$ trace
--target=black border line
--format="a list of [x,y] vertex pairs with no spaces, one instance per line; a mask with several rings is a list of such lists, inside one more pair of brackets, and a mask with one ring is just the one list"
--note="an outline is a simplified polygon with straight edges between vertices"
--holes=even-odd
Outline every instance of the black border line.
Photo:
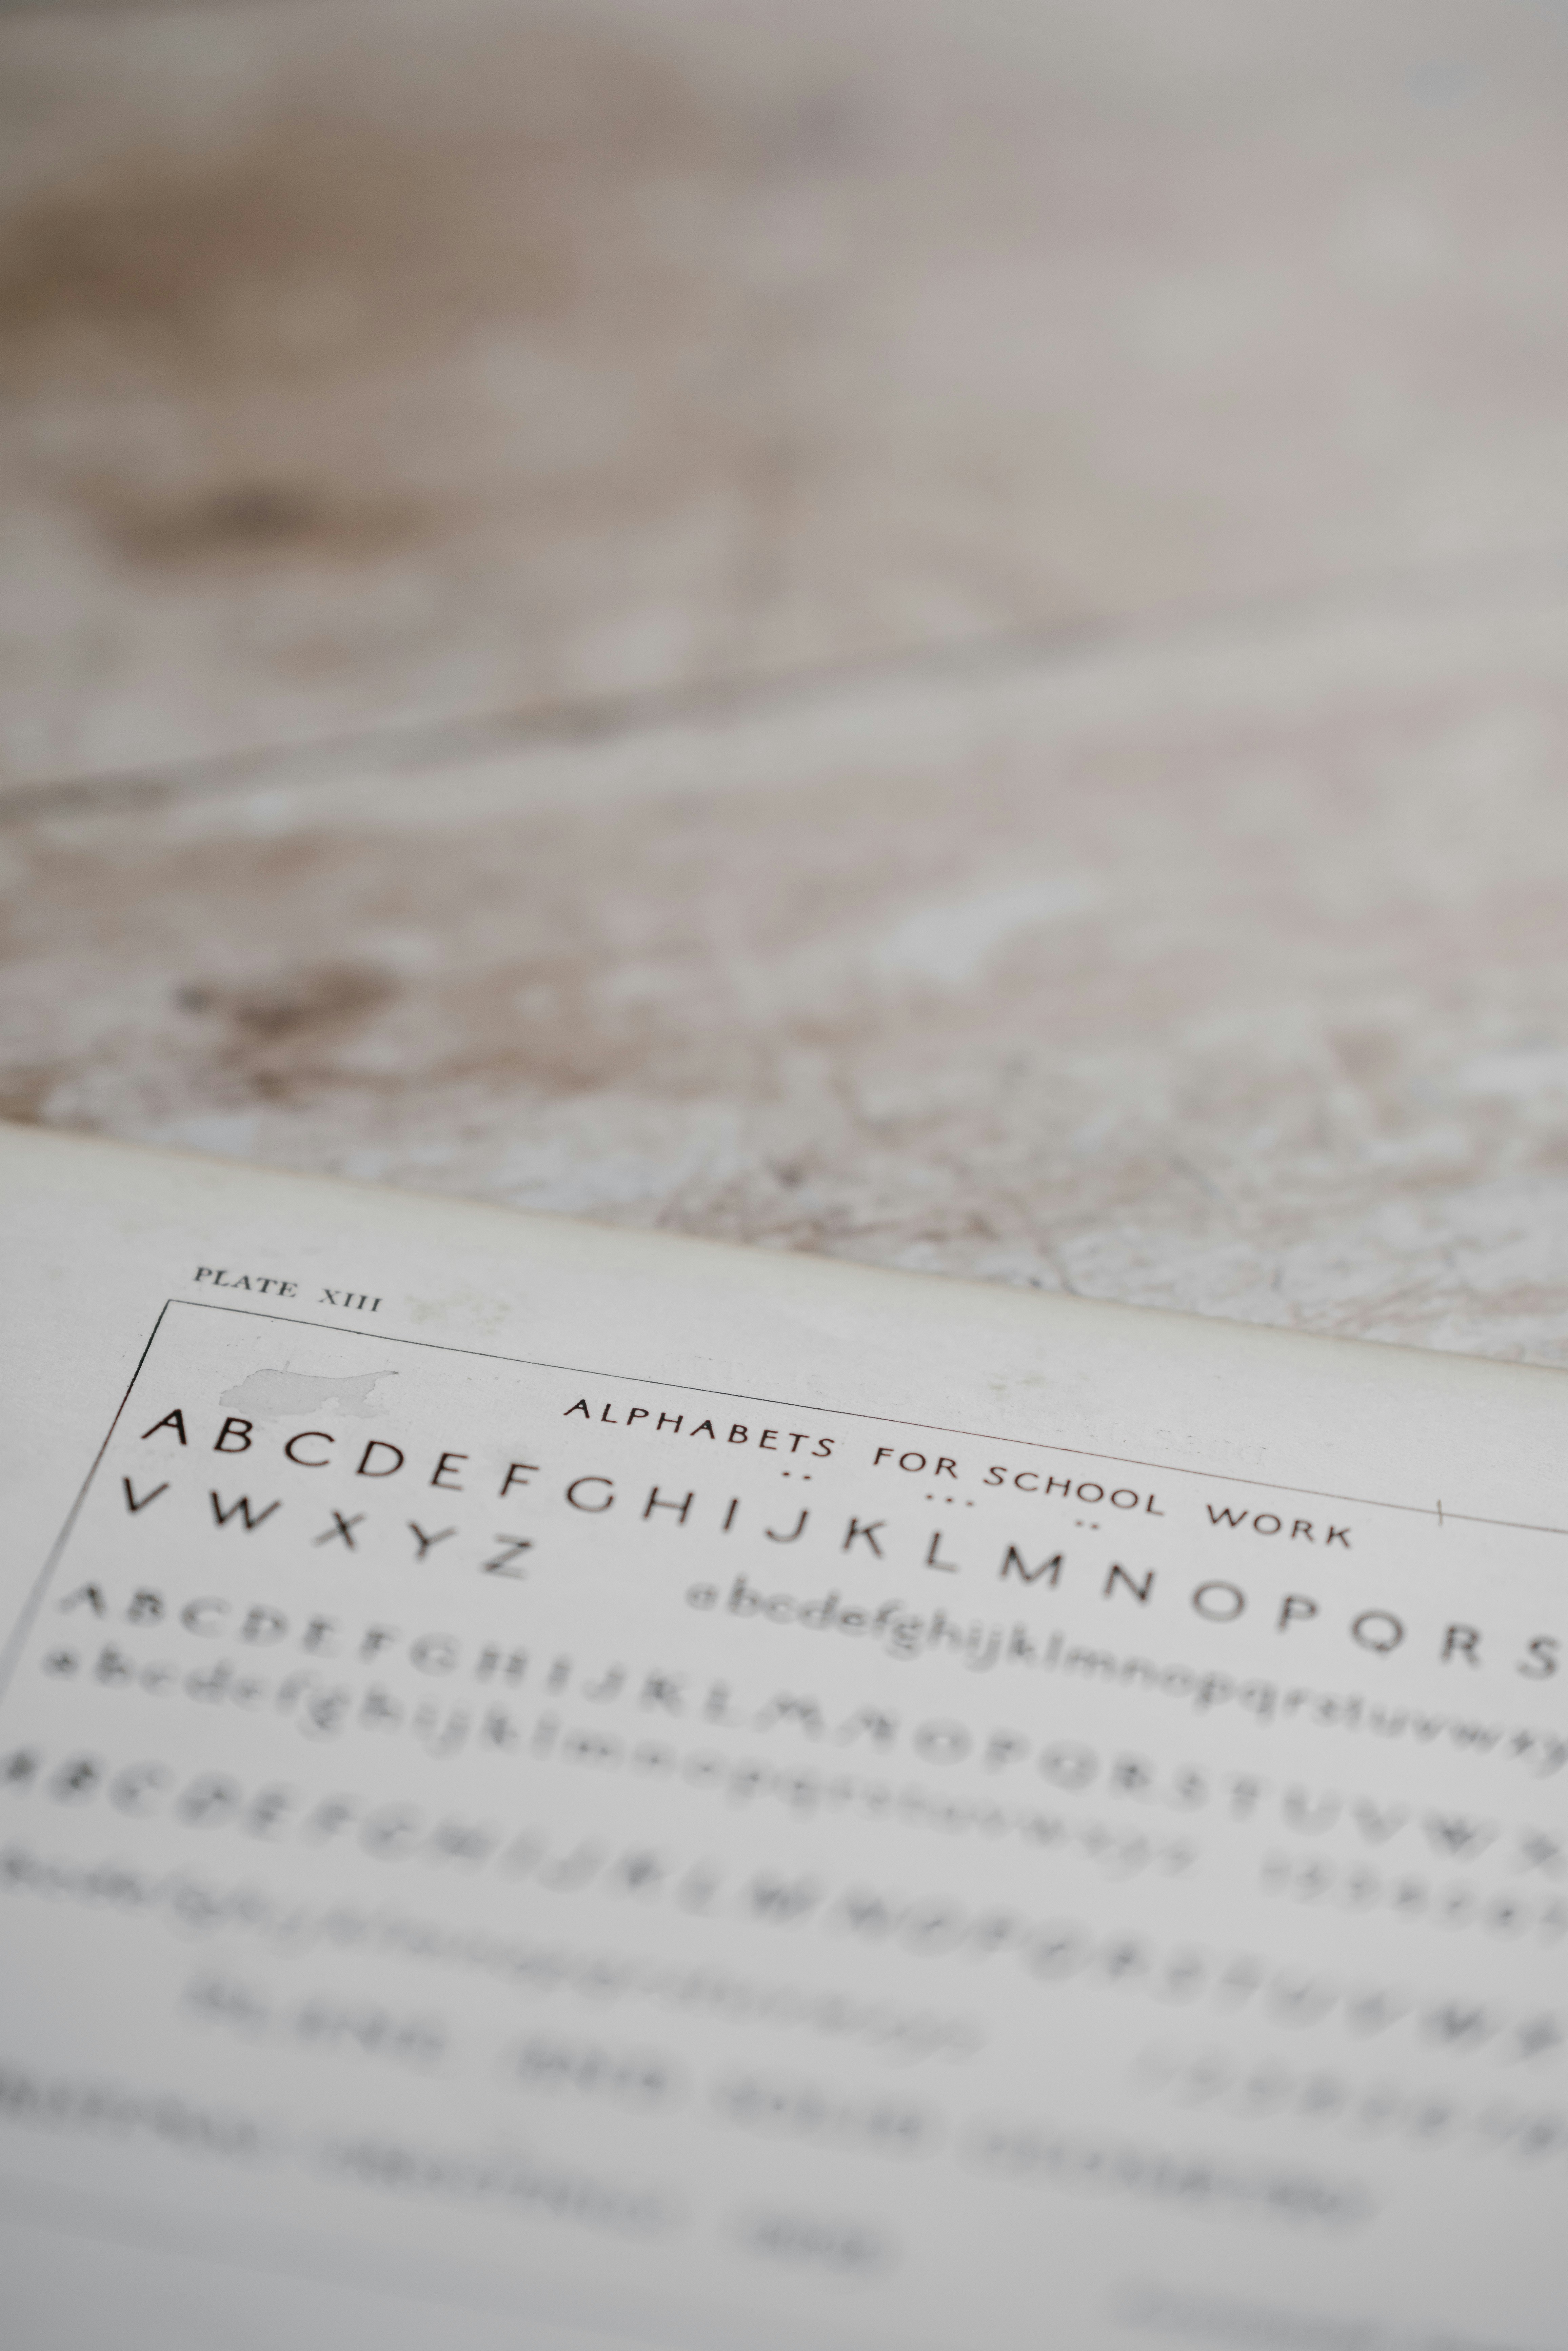
[[21,1609],[12,1633],[0,1655],[0,1702],[4,1699],[9,1682],[47,1593],[52,1575],[61,1558],[93,1480],[171,1305],[186,1302],[166,1298],[158,1313],[98,1451],[86,1473],[59,1532]]
[[[1446,1509],[1441,1503],[1423,1506],[1247,1478],[1238,1473],[1193,1468],[1134,1457],[1113,1456],[1086,1448],[886,1415],[865,1413],[848,1407],[712,1388],[695,1383],[677,1383],[653,1375],[617,1373],[537,1359],[515,1357],[440,1343],[392,1337],[392,1343],[494,1362],[570,1373],[573,1376],[622,1382],[771,1405],[800,1413],[812,1412],[957,1437],[989,1444],[1017,1446],[1087,1459],[1154,1469],[1163,1474],[1207,1479],[1313,1499],[1426,1516],[1437,1520],[1568,1537],[1568,1527],[1517,1521]],[[370,1338],[374,1334],[348,1326],[322,1324],[309,1318],[280,1316],[258,1310],[221,1305],[213,1301],[181,1299],[165,1302],[324,1330]]]
[[205,1300],[166,1298],[157,1315],[119,1405],[0,1656],[0,1703],[4,1697],[93,1480],[171,1307],[229,1313],[246,1320],[269,1321],[289,1328],[314,1329],[387,1345],[406,1346],[497,1364],[570,1374],[573,1377],[617,1382],[827,1416],[1114,1464],[1366,1508],[1518,1531],[1568,1535],[1568,1528],[1511,1520],[1432,1506],[1423,1506],[1247,1478],[1237,1473],[1096,1452],[1086,1448],[816,1403],[722,1389],[643,1374],[612,1372],[429,1341]]
[[1510,1531],[1568,1536],[1568,1528],[1457,1511],[1441,1505],[1424,1506],[1248,1478],[1238,1473],[1097,1452],[1087,1448],[822,1404],[723,1389],[639,1374],[612,1372],[429,1341],[202,1299],[165,1298],[119,1406],[0,1660],[0,1701],[101,1460],[171,1307],[229,1313],[246,1320],[269,1321],[288,1328],[314,1329],[387,1345],[410,1347],[489,1363],[570,1374],[573,1377],[638,1385],[831,1416],[1128,1467],[1353,1506],[1396,1512]]

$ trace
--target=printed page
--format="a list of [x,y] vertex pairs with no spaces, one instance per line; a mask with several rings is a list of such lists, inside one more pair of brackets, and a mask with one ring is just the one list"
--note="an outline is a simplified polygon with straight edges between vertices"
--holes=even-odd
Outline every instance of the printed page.
[[1568,2333],[1562,2204],[1568,2156],[1564,1385],[1560,1375],[507,1214],[7,1129],[0,1139],[5,1208],[5,1693],[0,1704],[0,2145],[6,2340],[37,2351],[122,2346],[819,2346],[1157,2351],[1161,2344],[1389,2351],[1560,2351]]

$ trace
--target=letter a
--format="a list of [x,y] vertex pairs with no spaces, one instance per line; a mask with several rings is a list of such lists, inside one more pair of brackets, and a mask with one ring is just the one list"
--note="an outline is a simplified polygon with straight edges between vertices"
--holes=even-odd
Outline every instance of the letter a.
[[188,1441],[182,1411],[177,1407],[145,1433],[141,1441],[145,1441],[160,1430],[172,1426],[182,1446],[186,1445]]

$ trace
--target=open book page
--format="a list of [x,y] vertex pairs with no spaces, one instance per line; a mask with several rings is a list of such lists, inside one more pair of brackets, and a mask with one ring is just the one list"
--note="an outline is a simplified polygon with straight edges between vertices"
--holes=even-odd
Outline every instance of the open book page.
[[8,2340],[34,2346],[262,2345],[1063,2346],[1201,2344],[1562,2351],[1568,2279],[1560,2214],[1568,2152],[1568,1713],[1563,1702],[1568,1392],[1559,1375],[586,1227],[8,1130],[0,1144],[5,1200],[5,1693],[0,1706],[0,1910],[6,1958],[0,2097]]

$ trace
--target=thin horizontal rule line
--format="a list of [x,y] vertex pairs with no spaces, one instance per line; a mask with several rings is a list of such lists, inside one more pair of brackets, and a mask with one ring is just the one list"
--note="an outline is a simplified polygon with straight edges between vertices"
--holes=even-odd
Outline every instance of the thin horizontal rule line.
[[1378,1497],[1340,1493],[1138,1457],[1117,1456],[1051,1441],[861,1411],[855,1408],[713,1387],[641,1374],[627,1374],[402,1337],[203,1300],[168,1300],[166,1305],[236,1314],[246,1319],[276,1321],[295,1327],[316,1328],[387,1344],[395,1344],[490,1362],[565,1373],[576,1377],[636,1384],[803,1413],[810,1412],[925,1433],[952,1436],[980,1443],[1019,1447],[1122,1467],[1136,1467],[1173,1475],[1244,1485],[1258,1490],[1360,1507],[1511,1531],[1568,1536],[1568,1528],[1454,1510],[1439,1503],[1421,1505]]

